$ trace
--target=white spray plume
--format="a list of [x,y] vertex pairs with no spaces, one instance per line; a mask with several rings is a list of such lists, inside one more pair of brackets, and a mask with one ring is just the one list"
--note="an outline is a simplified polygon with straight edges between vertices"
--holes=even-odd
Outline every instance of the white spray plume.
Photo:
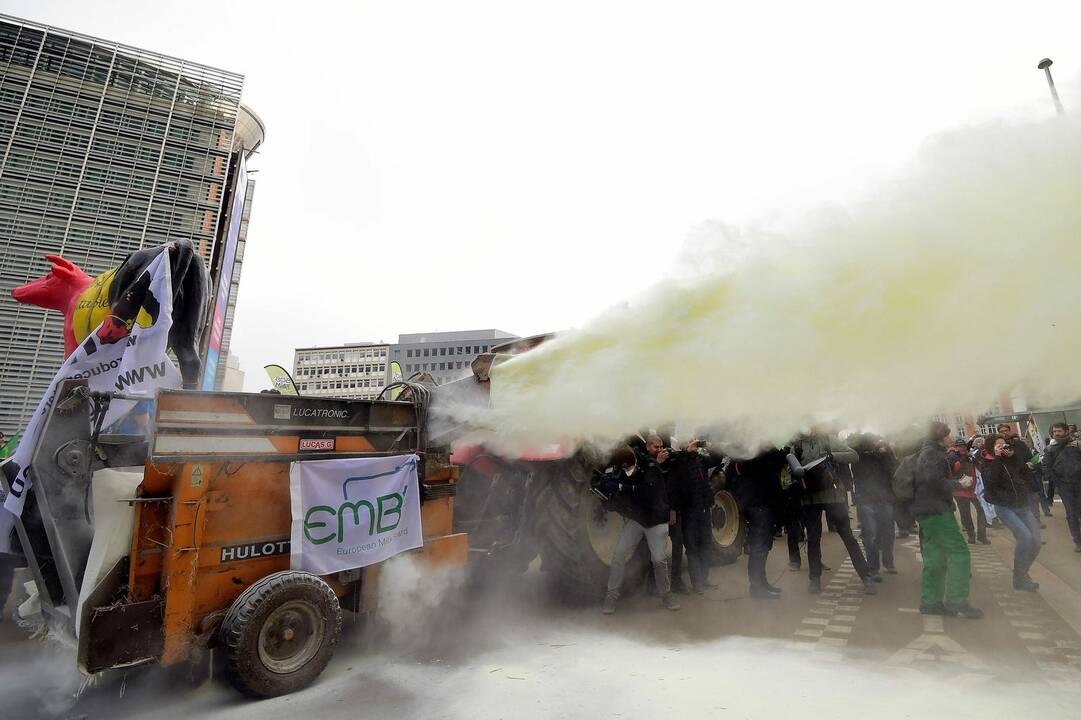
[[713,242],[703,242],[708,226],[698,231],[695,242],[701,275],[662,283],[646,295],[494,369],[492,411],[479,420],[503,436],[526,444],[570,439],[611,442],[639,428],[674,422],[693,428],[719,428],[729,444],[750,447],[783,440],[810,423],[838,421],[849,427],[871,426],[888,432],[939,412],[985,409],[1003,393],[1020,387],[1030,402],[1066,402],[1081,397],[1081,375],[1069,368],[1081,354],[1078,274],[1081,269],[1081,124],[1067,117],[1025,124],[993,124],[950,132],[928,141],[907,174],[847,210],[829,209],[785,232],[738,231],[717,223]]
[[382,565],[379,583],[379,612],[389,625],[393,641],[400,646],[425,647],[431,640],[448,610],[463,594],[463,587],[466,580],[465,568],[458,566],[432,568],[406,552],[391,559]]

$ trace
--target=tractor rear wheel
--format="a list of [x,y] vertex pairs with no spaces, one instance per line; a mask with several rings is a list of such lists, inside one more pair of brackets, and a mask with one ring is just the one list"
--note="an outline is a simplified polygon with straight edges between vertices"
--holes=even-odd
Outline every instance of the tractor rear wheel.
[[296,571],[281,571],[267,576],[248,587],[231,606],[220,628],[220,643],[225,655],[226,673],[235,687],[246,694],[258,697],[271,697],[289,693],[307,686],[322,672],[331,658],[341,632],[342,618],[339,602],[330,586],[314,574]]
[[733,494],[723,489],[717,488],[714,495],[714,505],[711,511],[713,548],[711,548],[710,561],[712,565],[728,565],[734,563],[742,553],[745,537],[745,523],[741,507]]
[[[542,561],[542,568],[560,599],[579,601],[596,601],[602,596],[608,578],[612,557],[625,520],[620,515],[603,509],[599,498],[590,491],[589,470],[581,463],[574,461],[552,462],[538,471],[538,490],[534,510],[536,517],[534,528]],[[629,590],[644,583],[644,572],[648,564],[648,555],[639,548],[626,565],[624,590]]]

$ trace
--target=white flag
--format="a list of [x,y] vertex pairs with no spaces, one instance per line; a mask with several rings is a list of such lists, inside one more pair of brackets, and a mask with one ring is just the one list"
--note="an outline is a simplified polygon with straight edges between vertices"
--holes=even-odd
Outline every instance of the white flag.
[[292,463],[290,478],[292,516],[291,547],[291,568],[321,575],[367,566],[387,559],[403,551],[423,546],[417,470],[418,455],[389,457],[304,461]]
[[[54,378],[30,420],[14,454],[4,469],[12,489],[4,503],[5,512],[0,512],[0,551],[6,550],[12,519],[8,514],[21,515],[27,491],[33,484],[29,466],[41,427],[52,406],[58,384],[64,379],[87,378],[91,390],[121,392],[125,394],[146,396],[151,401],[159,387],[180,387],[181,375],[166,353],[169,333],[172,323],[172,283],[169,254],[164,249],[125,290],[127,307],[140,309],[129,332],[108,318],[73,351]],[[112,400],[103,424],[106,428],[132,411],[138,402],[131,400]]]

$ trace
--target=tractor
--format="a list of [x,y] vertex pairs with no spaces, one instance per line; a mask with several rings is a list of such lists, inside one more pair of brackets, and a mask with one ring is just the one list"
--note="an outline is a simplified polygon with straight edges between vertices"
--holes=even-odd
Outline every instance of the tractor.
[[[572,448],[557,444],[532,449],[506,458],[485,445],[457,445],[450,459],[461,470],[455,507],[455,531],[469,534],[472,565],[479,574],[504,576],[523,572],[539,555],[543,572],[557,597],[567,600],[592,601],[601,596],[624,518],[602,508],[600,499],[591,490],[591,477],[606,464],[603,451],[587,444]],[[530,350],[554,337],[549,334],[519,339],[496,347],[472,361],[472,375],[434,389],[433,405],[438,408],[441,398],[457,403],[485,404],[491,401],[492,366]],[[713,541],[713,564],[731,564],[741,555],[744,537],[744,524],[740,508],[733,494],[725,489],[723,472],[714,473]],[[649,559],[644,544],[627,565],[626,584],[645,584]]]

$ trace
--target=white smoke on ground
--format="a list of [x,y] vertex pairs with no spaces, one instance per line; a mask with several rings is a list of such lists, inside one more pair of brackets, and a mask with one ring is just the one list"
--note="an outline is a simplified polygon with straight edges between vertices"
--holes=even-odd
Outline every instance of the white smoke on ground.
[[0,650],[0,664],[3,668],[0,678],[0,696],[4,697],[7,709],[0,712],[0,717],[41,718],[63,717],[75,704],[91,680],[78,671],[74,659],[74,651],[69,643],[60,641],[53,633],[41,633],[31,639],[21,640],[18,646],[14,643]]
[[379,615],[385,622],[392,643],[399,648],[424,647],[432,642],[432,634],[441,628],[450,631],[454,629],[444,627],[445,620],[464,595],[464,586],[467,578],[465,567],[457,566],[432,568],[408,552],[389,559],[382,565],[379,578]]
[[[800,429],[823,421],[890,431],[941,412],[987,409],[1004,392],[1021,391],[1029,402],[1067,402],[1081,396],[1081,377],[1067,365],[1081,354],[1081,318],[1077,277],[1081,260],[1081,128],[1076,119],[1057,118],[1024,124],[997,123],[957,130],[929,140],[904,174],[848,208],[829,208],[782,229],[735,228],[716,222],[697,229],[689,258],[699,272],[659,284],[651,292],[494,369],[491,411],[468,419],[523,444],[569,440],[613,441],[636,429],[676,422],[687,428],[716,428],[729,444],[747,447],[784,440]],[[618,287],[618,277],[598,279]]]

